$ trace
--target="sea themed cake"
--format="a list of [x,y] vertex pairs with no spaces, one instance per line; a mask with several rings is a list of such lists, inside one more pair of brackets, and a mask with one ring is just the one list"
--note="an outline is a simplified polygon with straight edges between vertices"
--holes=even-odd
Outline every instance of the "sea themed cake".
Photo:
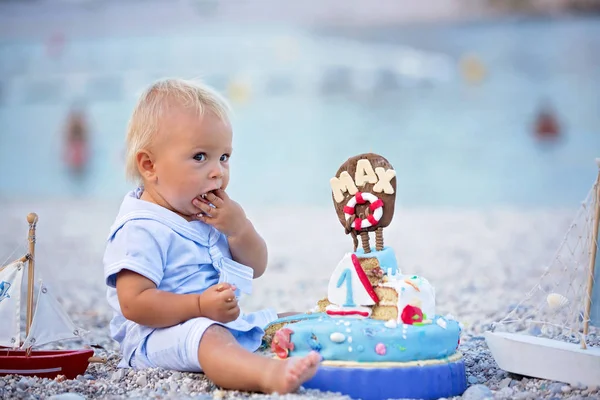
[[[353,157],[344,162],[330,182],[333,201],[337,215],[345,231],[353,240],[353,251],[345,254],[330,275],[326,297],[320,300],[313,311],[276,320],[266,330],[272,352],[279,358],[304,355],[311,351],[317,351],[323,356],[323,362],[315,377],[303,386],[340,392],[365,399],[396,397],[411,398],[429,398],[448,397],[461,394],[466,388],[464,365],[461,354],[457,350],[460,340],[461,324],[450,315],[444,316],[436,314],[435,289],[426,278],[412,274],[405,274],[398,266],[394,249],[384,246],[383,229],[390,224],[394,213],[396,190],[396,172],[388,161],[380,155],[369,153]],[[390,379],[403,379],[403,387],[390,387]],[[370,240],[372,231],[375,237],[375,246],[371,247]],[[369,382],[366,388],[358,382]],[[381,380],[381,386],[372,384]]]

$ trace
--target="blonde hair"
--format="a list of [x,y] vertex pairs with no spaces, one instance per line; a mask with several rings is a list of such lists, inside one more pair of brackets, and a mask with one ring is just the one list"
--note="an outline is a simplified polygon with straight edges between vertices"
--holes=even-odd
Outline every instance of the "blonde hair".
[[230,108],[226,100],[212,88],[199,81],[195,81],[180,79],[165,79],[154,82],[142,93],[134,109],[128,124],[126,143],[126,177],[130,180],[140,182],[142,178],[138,170],[136,156],[139,151],[150,145],[159,128],[159,121],[169,104],[177,104],[197,111],[200,116],[207,110],[214,113],[220,119],[229,122],[230,118]]

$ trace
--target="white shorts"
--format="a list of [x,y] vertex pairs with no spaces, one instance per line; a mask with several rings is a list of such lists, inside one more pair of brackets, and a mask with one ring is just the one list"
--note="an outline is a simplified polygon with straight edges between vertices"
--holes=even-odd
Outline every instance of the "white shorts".
[[205,318],[195,318],[171,327],[156,329],[141,342],[132,355],[130,361],[131,367],[135,369],[160,368],[185,372],[202,372],[198,357],[198,349],[203,335],[210,326],[214,324],[223,326],[229,330],[241,346],[253,353],[260,347],[264,333],[263,328],[278,317],[273,309],[266,309],[256,312],[247,314],[228,324],[224,324]]

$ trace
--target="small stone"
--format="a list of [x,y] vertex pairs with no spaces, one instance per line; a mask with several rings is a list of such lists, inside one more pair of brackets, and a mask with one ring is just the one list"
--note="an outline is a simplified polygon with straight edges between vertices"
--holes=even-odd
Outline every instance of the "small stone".
[[505,378],[499,383],[499,388],[501,389],[509,387],[510,381],[511,383],[511,378],[507,378],[509,377]]
[[221,399],[225,397],[225,391],[221,390],[216,390],[212,393],[213,395],[213,397],[217,399]]
[[174,372],[171,376],[172,380],[180,380],[182,378],[182,374],[179,372],[178,371]]
[[49,400],[85,400],[85,397],[82,396],[76,393],[72,393],[68,392],[69,393],[64,393],[52,396],[47,399]]
[[126,372],[124,369],[120,368],[112,374],[111,380],[114,382],[118,382],[124,378],[126,374]]
[[0,380],[0,388],[3,388],[5,385],[6,384],[4,380]]
[[572,390],[573,389],[569,386],[565,385],[561,387],[561,392],[567,394],[565,393],[570,393]]
[[177,392],[179,386],[176,382],[172,381],[169,386],[170,393],[171,392]]
[[563,385],[564,384],[560,383],[554,382],[556,383],[551,383],[548,387],[548,389],[551,393],[556,394],[560,393]]
[[468,377],[468,382],[471,384],[477,384],[479,381],[477,377],[472,375]]
[[21,378],[17,384],[17,389],[25,390],[29,387],[30,383],[28,379],[24,377],[22,378]]
[[462,400],[479,400],[492,399],[493,395],[490,389],[484,385],[478,384],[471,386],[466,390],[462,396]]
[[145,374],[142,374],[137,378],[136,383],[139,387],[146,387],[148,383],[148,382],[147,378]]
[[498,370],[495,375],[497,376],[495,377],[501,378],[506,376],[507,375],[506,371],[502,370]]
[[87,380],[93,380],[95,379],[93,375],[87,374],[83,376],[85,377],[84,378]]
[[508,387],[503,387],[503,388],[495,393],[495,398],[501,400],[508,400],[513,398],[513,394],[514,392],[512,388]]

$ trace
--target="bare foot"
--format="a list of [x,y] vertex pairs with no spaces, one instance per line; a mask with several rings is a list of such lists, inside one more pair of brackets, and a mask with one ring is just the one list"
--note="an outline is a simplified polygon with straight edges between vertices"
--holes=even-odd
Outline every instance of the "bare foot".
[[267,393],[271,393],[275,392],[279,394],[285,394],[294,392],[305,382],[314,376],[321,360],[320,354],[314,351],[302,358],[295,357],[288,360],[282,361],[277,360],[278,363],[285,363],[285,366],[275,364],[273,369],[268,374],[266,387],[268,388]]

